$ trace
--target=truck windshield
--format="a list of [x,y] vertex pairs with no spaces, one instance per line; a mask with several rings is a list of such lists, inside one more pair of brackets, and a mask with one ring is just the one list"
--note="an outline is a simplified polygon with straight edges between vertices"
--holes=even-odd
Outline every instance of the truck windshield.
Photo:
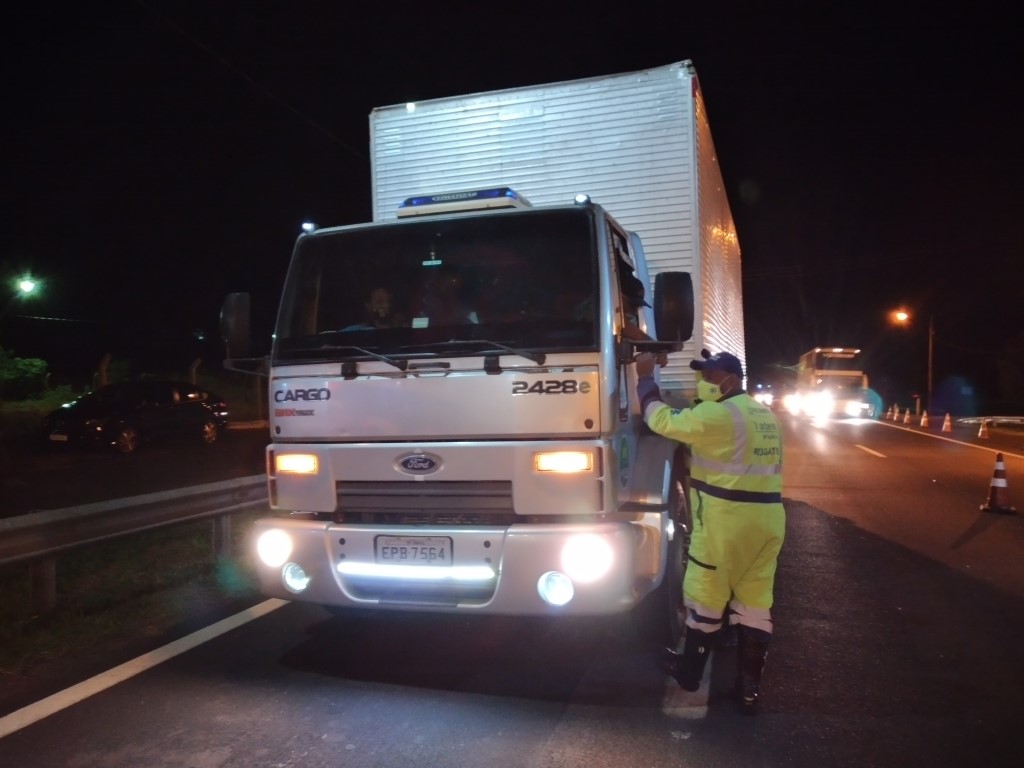
[[815,388],[826,389],[836,394],[843,393],[855,393],[863,389],[863,376],[860,374],[852,374],[848,376],[822,376],[820,381]]
[[861,367],[861,355],[859,351],[853,350],[844,350],[836,352],[828,351],[817,352],[814,362],[816,370],[845,372],[860,371]]
[[528,211],[407,220],[318,233],[300,238],[289,270],[275,336],[273,355],[276,361],[309,361],[327,359],[361,359],[377,355],[412,358],[481,354],[479,344],[442,344],[450,340],[487,340],[516,350],[545,352],[596,350],[597,257],[591,211],[586,208],[548,211]]

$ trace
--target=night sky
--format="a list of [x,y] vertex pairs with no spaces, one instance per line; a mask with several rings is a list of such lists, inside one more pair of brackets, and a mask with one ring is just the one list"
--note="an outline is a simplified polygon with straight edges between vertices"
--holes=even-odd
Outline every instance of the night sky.
[[[690,59],[700,79],[743,253],[747,353],[752,379],[762,380],[815,344],[859,346],[868,353],[873,381],[890,400],[925,386],[928,318],[934,320],[935,385],[958,376],[979,389],[989,410],[1024,409],[1024,174],[1021,46],[1009,4],[986,3],[747,3],[273,2],[138,1],[6,9],[4,22],[3,225],[0,231],[0,273],[6,279],[27,270],[45,281],[45,293],[34,301],[9,303],[10,288],[3,287],[0,345],[29,356],[33,342],[18,330],[43,325],[81,355],[97,344],[178,348],[220,367],[217,316],[225,292],[250,290],[259,315],[271,317],[299,224],[308,218],[327,226],[370,219],[368,116],[374,106],[645,69]],[[915,324],[902,330],[888,326],[885,313],[900,303],[916,313]],[[63,319],[30,322],[24,316]]]

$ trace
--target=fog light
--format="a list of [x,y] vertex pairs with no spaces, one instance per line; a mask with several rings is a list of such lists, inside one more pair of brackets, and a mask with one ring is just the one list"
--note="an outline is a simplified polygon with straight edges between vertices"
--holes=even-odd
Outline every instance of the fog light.
[[571,580],[565,574],[555,571],[551,571],[542,575],[538,581],[537,588],[540,597],[548,604],[554,606],[564,606],[574,597],[574,588]]
[[605,539],[594,534],[582,534],[571,537],[566,543],[562,552],[562,567],[573,581],[587,583],[595,581],[606,575],[612,567],[614,556],[612,548]]
[[305,590],[310,582],[310,578],[301,566],[293,562],[289,562],[282,568],[282,580],[286,588],[293,593],[299,593]]
[[282,529],[270,529],[261,534],[256,545],[258,555],[261,561],[268,566],[276,568],[284,564],[288,559],[292,551],[292,540]]

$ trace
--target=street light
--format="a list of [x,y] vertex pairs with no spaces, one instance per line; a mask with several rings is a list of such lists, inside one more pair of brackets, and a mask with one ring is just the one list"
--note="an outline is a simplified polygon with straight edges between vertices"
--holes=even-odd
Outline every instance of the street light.
[[7,285],[11,292],[9,299],[0,307],[0,321],[4,318],[11,309],[16,301],[23,301],[38,295],[42,287],[41,281],[27,274],[25,274],[8,280]]
[[[926,404],[925,409],[929,412],[932,401],[933,383],[934,337],[935,336],[933,316],[929,314],[928,333],[927,380]],[[890,312],[891,321],[897,325],[908,326],[912,319],[912,314],[905,309],[900,308]]]
[[23,297],[27,297],[35,292],[38,287],[38,282],[28,275],[17,279],[16,286],[19,294]]

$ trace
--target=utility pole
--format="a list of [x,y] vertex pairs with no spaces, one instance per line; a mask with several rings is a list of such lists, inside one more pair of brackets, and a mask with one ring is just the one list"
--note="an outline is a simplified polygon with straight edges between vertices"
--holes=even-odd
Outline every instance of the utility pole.
[[928,359],[927,382],[927,401],[926,410],[930,410],[932,404],[933,382],[934,337],[935,334],[933,316],[929,315],[928,340]]

